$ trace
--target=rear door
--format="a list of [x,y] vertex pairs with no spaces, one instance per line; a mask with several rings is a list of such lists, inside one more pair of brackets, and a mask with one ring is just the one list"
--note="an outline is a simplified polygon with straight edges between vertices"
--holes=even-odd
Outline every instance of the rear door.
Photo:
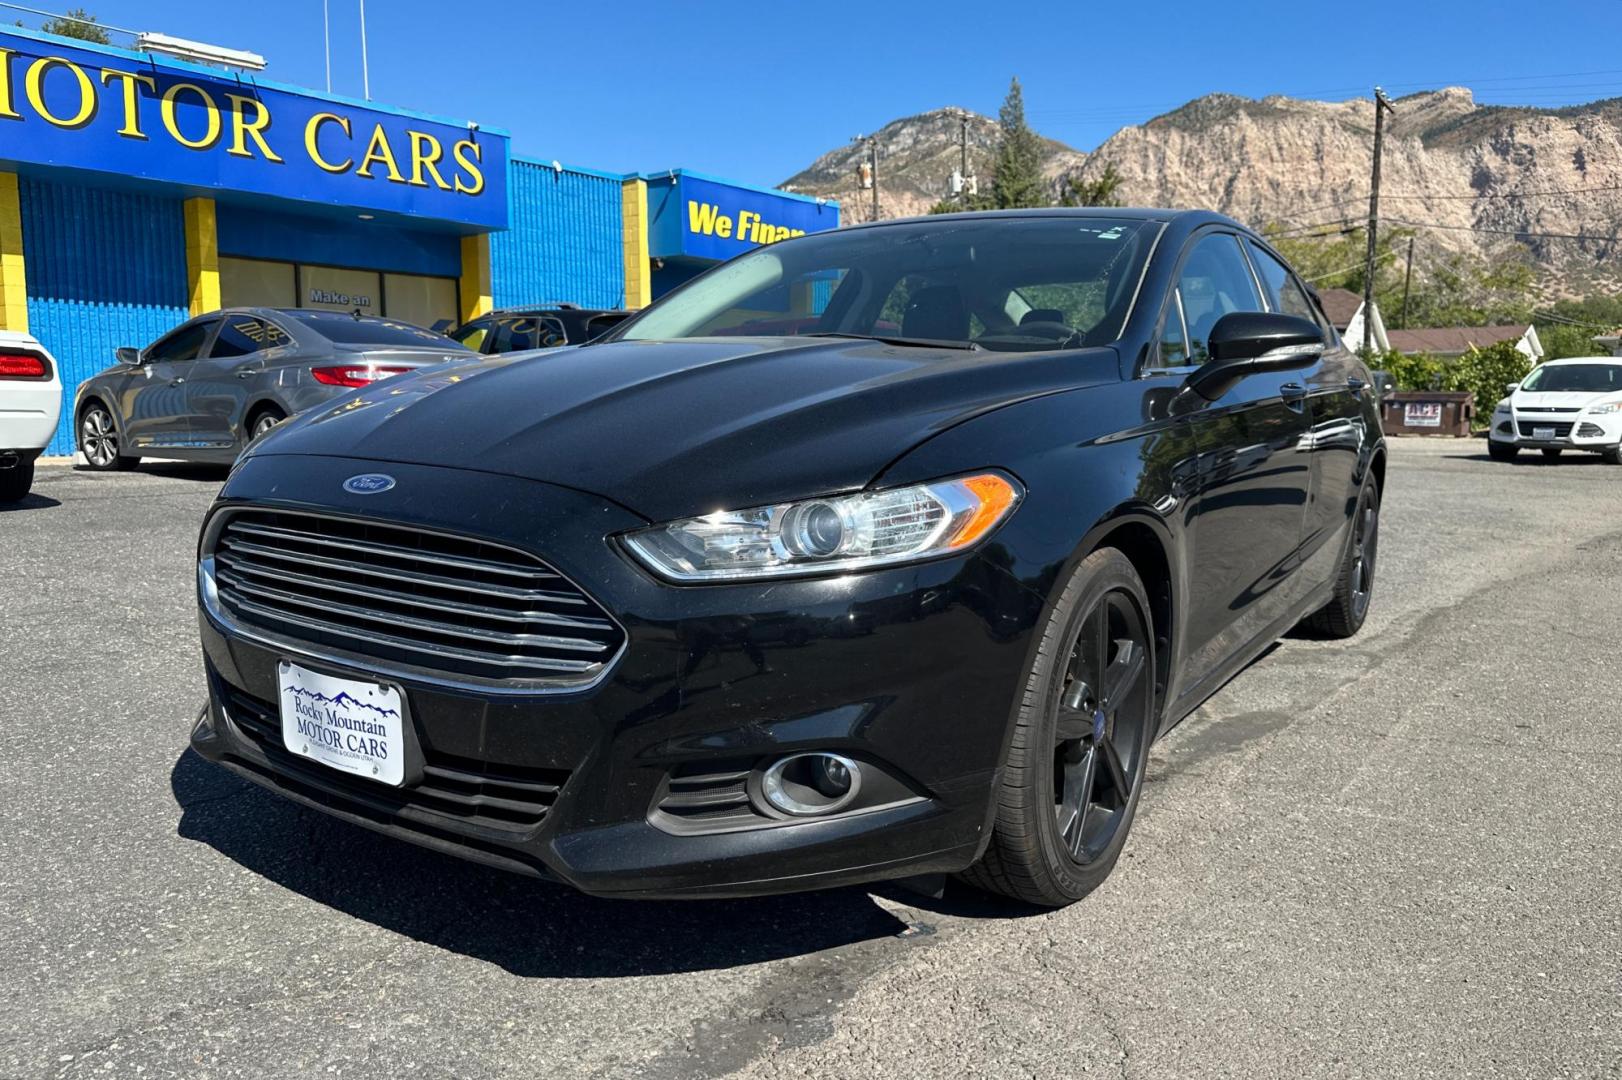
[[[1189,608],[1185,641],[1190,687],[1215,673],[1288,611],[1298,595],[1297,555],[1310,476],[1310,455],[1303,449],[1307,438],[1306,393],[1298,372],[1264,372],[1245,377],[1222,397],[1188,414],[1198,456],[1192,513]],[[1162,338],[1161,363],[1177,361],[1191,369],[1209,360],[1207,344],[1211,329],[1223,315],[1238,311],[1262,311],[1266,308],[1236,234],[1210,230],[1194,237],[1186,251]]]
[[227,314],[203,357],[193,362],[192,373],[186,384],[192,442],[200,448],[233,450],[246,441],[243,423],[246,411],[255,394],[261,389],[259,377],[265,370],[268,351],[290,342],[289,336],[273,324],[248,314]]
[[1272,310],[1305,318],[1318,324],[1325,334],[1326,350],[1316,367],[1296,374],[1307,390],[1308,448],[1311,469],[1301,545],[1303,587],[1329,581],[1335,573],[1359,492],[1360,452],[1371,443],[1363,397],[1375,391],[1364,384],[1359,361],[1341,341],[1290,269],[1269,251],[1248,238],[1245,243]]
[[136,374],[129,380],[118,406],[124,423],[124,438],[130,454],[171,447],[185,454],[190,440],[189,411],[185,384],[217,321],[211,318],[188,323],[160,339],[144,351]]

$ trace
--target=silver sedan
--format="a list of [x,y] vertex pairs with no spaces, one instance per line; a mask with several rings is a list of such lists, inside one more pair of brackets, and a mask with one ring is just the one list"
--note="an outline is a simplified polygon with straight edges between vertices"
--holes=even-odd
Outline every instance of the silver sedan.
[[439,334],[398,320],[338,312],[300,309],[230,308],[195,317],[143,349],[120,348],[114,365],[84,381],[77,390],[74,415],[79,449],[90,469],[131,469],[143,455],[229,464],[249,442],[284,419],[357,387],[410,370],[478,355]]

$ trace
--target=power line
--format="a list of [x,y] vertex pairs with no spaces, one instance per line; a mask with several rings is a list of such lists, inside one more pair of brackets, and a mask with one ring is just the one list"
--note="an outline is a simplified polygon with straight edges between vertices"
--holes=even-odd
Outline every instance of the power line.
[[[1361,268],[1365,268],[1367,264],[1363,258],[1355,262],[1339,268],[1302,279],[1310,284],[1327,278],[1341,275]],[[1387,251],[1378,255],[1373,263],[1377,264],[1394,257],[1396,253],[1392,251]]]
[[1576,233],[1537,232],[1528,230],[1508,229],[1474,226],[1459,226],[1401,220],[1388,218],[1386,223],[1401,226],[1433,230],[1458,231],[1539,239],[1558,239],[1582,241],[1595,241],[1615,243],[1622,240],[1622,236]]

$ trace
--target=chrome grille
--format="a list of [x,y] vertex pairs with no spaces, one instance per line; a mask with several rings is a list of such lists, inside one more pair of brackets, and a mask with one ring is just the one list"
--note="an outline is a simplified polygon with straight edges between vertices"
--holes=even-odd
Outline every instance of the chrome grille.
[[238,621],[297,641],[423,669],[484,680],[538,682],[556,687],[591,683],[624,644],[623,630],[594,601],[546,563],[518,550],[473,539],[396,525],[289,512],[246,510],[234,512],[213,535],[214,579],[220,605]]

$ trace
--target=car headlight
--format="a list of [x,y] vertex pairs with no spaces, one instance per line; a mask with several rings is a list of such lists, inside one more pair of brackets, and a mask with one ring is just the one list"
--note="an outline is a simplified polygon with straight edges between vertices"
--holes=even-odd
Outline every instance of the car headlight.
[[1506,398],[1497,403],[1494,411],[1495,415],[1501,413],[1508,414],[1511,410],[1510,400]]
[[1622,401],[1613,401],[1599,404],[1592,406],[1585,410],[1587,414],[1594,415],[1611,414],[1622,411]]
[[635,531],[624,536],[625,546],[654,572],[680,582],[732,581],[868,569],[966,550],[989,535],[1016,508],[1024,493],[1016,482],[998,473],[984,473],[906,487],[715,513]]

